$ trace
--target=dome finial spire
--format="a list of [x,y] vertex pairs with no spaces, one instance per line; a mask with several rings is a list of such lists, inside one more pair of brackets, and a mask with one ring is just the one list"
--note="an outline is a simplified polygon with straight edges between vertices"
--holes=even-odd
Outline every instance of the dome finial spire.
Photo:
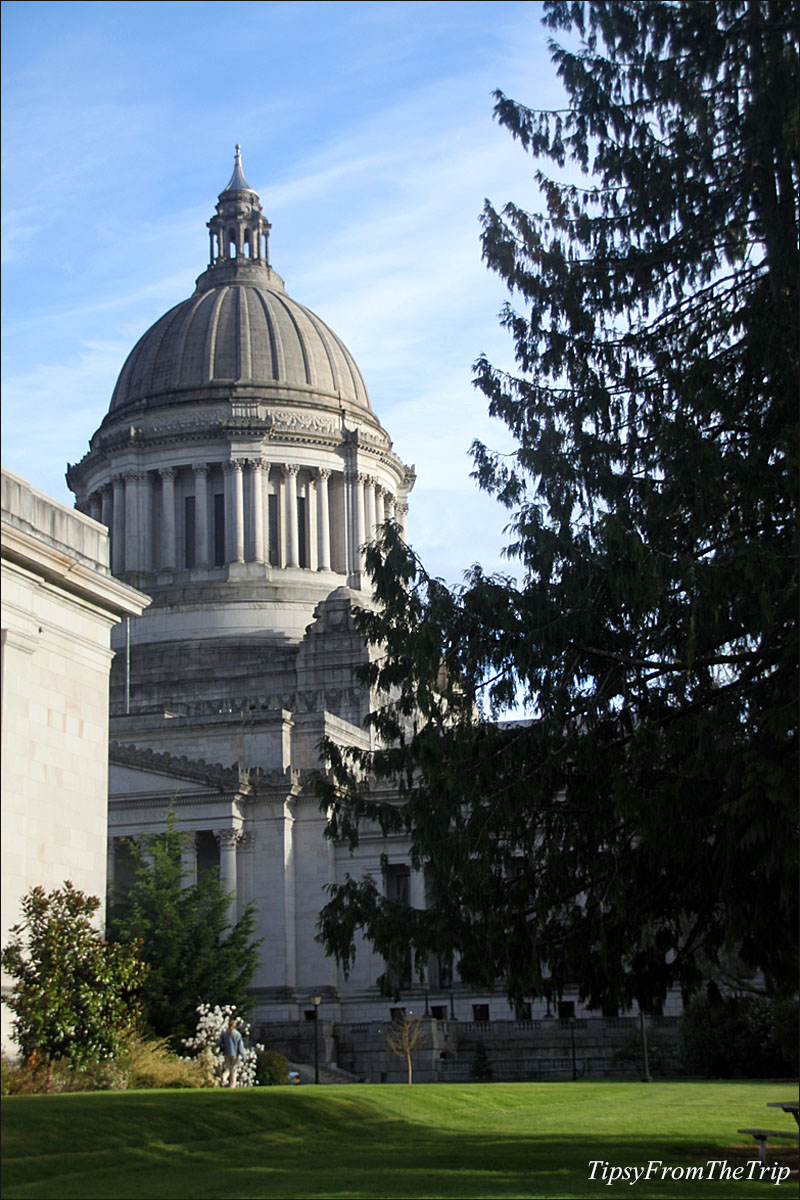
[[207,224],[210,231],[210,264],[212,268],[232,261],[245,270],[250,270],[254,267],[269,267],[268,242],[270,224],[263,215],[258,196],[246,181],[242,166],[241,144],[237,143],[235,147],[234,169],[230,180],[219,196],[215,214]]
[[253,190],[247,182],[243,173],[241,149],[241,145],[237,143],[235,149],[235,157],[233,174],[223,193],[234,191],[243,191],[252,192]]

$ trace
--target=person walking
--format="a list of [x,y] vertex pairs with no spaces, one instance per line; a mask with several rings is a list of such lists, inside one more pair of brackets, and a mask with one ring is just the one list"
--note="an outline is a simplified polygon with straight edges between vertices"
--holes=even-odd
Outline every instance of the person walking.
[[237,1023],[235,1018],[231,1017],[227,1027],[223,1029],[219,1039],[219,1045],[224,1057],[224,1066],[222,1076],[222,1087],[235,1088],[238,1071],[241,1060],[244,1056],[244,1046],[241,1034],[236,1027]]

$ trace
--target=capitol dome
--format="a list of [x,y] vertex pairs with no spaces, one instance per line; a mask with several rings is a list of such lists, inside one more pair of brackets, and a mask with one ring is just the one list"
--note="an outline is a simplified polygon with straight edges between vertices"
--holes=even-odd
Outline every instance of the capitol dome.
[[209,221],[209,262],[190,297],[167,312],[139,339],[122,368],[106,415],[90,441],[89,452],[66,473],[80,509],[110,527],[112,573],[152,595],[153,603],[132,634],[140,642],[267,635],[299,642],[319,602],[343,585],[358,592],[370,586],[364,571],[364,546],[387,517],[403,527],[414,474],[393,452],[391,440],[373,411],[361,373],[345,345],[318,316],[289,296],[269,257],[269,228],[258,197],[246,180],[237,146],[233,173]]
[[371,411],[366,387],[355,361],[343,343],[318,316],[288,296],[280,276],[267,265],[247,260],[240,264],[226,260],[213,265],[199,278],[194,295],[168,312],[148,330],[133,349],[121,371],[110,405],[110,413],[120,413],[180,402],[182,397],[228,389],[233,385],[263,393],[296,392],[299,400],[309,393]]

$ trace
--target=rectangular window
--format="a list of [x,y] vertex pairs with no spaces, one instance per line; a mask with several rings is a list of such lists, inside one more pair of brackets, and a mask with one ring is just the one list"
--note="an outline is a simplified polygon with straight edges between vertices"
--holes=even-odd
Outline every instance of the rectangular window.
[[[387,900],[408,907],[410,903],[410,868],[404,864],[390,864],[385,869],[385,895]],[[399,945],[392,961],[387,961],[388,972],[396,988],[407,988],[411,986],[412,970],[410,946]]]
[[410,899],[410,868],[403,864],[393,864],[385,867],[386,893],[386,898],[408,906]]
[[489,1004],[473,1004],[473,1021],[478,1022],[485,1023],[489,1022]]
[[278,495],[271,493],[268,497],[268,527],[269,549],[269,563],[274,566],[280,566]]
[[196,564],[195,517],[195,496],[184,498],[184,531],[185,565],[187,569],[193,568]]
[[307,501],[306,497],[298,496],[297,502],[298,536],[298,561],[301,568],[309,568],[308,542],[307,517]]
[[225,499],[224,494],[214,494],[214,566],[222,566],[225,562]]
[[448,1019],[448,1011],[446,1005],[431,1005],[431,1014],[434,1019],[443,1021]]

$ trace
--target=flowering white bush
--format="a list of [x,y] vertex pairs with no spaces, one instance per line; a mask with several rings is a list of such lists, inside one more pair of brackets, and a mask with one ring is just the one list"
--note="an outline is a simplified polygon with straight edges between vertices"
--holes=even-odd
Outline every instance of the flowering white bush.
[[[203,1003],[197,1006],[198,1022],[195,1037],[183,1039],[183,1044],[190,1052],[189,1057],[199,1057],[208,1063],[213,1073],[211,1081],[214,1086],[220,1086],[224,1067],[224,1057],[219,1047],[219,1038],[231,1017],[236,1019],[238,1028],[244,1040],[250,1033],[250,1024],[238,1016],[234,1005],[213,1006]],[[237,1087],[251,1087],[256,1085],[257,1053],[265,1048],[260,1043],[245,1049],[237,1075]]]

